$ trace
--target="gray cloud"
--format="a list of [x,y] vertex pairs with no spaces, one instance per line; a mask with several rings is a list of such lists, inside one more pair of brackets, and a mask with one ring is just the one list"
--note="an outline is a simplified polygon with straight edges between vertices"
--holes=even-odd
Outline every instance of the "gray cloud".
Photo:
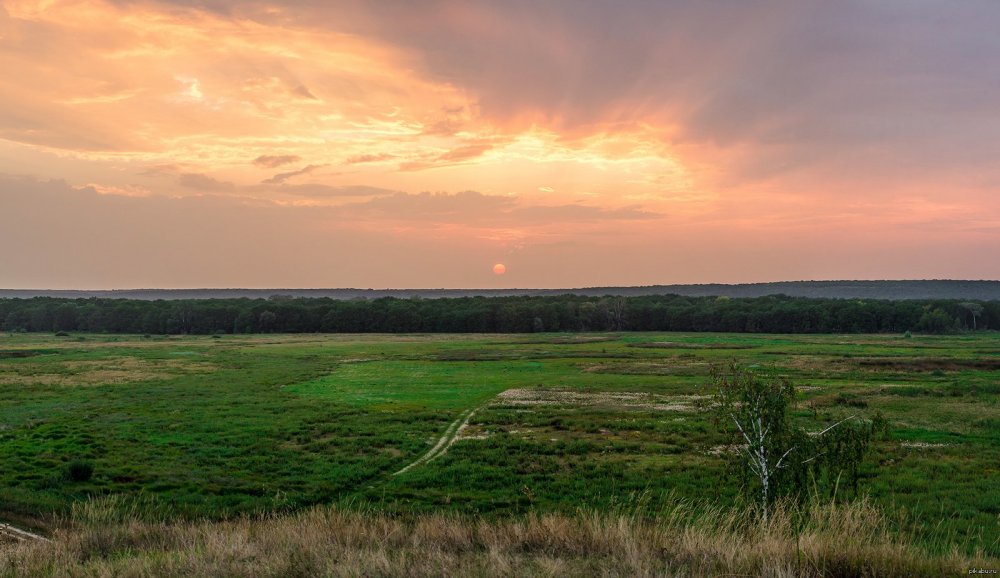
[[[232,182],[220,180],[210,176],[198,173],[177,173],[177,183],[183,187],[203,193],[239,193],[262,194],[281,193],[305,198],[326,199],[341,197],[376,197],[399,193],[395,190],[363,185],[330,185],[319,183],[303,183],[291,184],[287,182],[292,177],[309,173],[322,165],[309,165],[300,170],[278,174],[255,185],[239,185]],[[176,173],[177,168],[170,165],[149,168],[139,174],[146,176],[157,176]]]
[[456,164],[477,158],[494,148],[494,144],[490,142],[480,142],[461,146],[426,160],[418,160],[405,162],[400,164],[399,169],[405,171],[413,171]]
[[[0,174],[1,246],[31,248],[0,253],[0,288],[234,287],[473,287],[494,282],[489,268],[500,258],[509,265],[508,274],[532,286],[547,287],[684,282],[772,280],[822,275],[826,278],[968,278],[970,270],[987,279],[1000,275],[1000,264],[982,257],[996,252],[994,212],[988,204],[973,231],[966,220],[954,221],[954,230],[916,231],[890,224],[893,230],[861,235],[821,223],[777,235],[762,229],[744,230],[739,243],[733,243],[731,222],[699,229],[679,220],[674,227],[634,220],[645,216],[639,208],[621,209],[617,217],[630,219],[629,225],[587,229],[586,234],[560,235],[560,222],[592,222],[608,211],[575,205],[556,208],[525,206],[515,199],[478,193],[393,195],[381,200],[338,207],[296,207],[208,194],[187,198],[102,195],[91,188]],[[436,225],[453,220],[476,228],[533,226],[542,235],[518,243],[516,253],[498,249],[495,242],[476,233],[466,234],[446,227],[447,235],[433,235]],[[365,223],[377,211],[391,220]],[[656,236],[631,233],[643,226],[656,231]],[[457,219],[462,212],[477,215],[468,222]],[[414,226],[395,229],[404,219]]]
[[311,100],[318,100],[316,96],[305,86],[301,84],[299,84],[291,90],[292,94],[300,98]]
[[[373,3],[356,0],[331,5],[316,1],[280,15],[286,21],[373,37],[417,53],[427,75],[465,89],[477,97],[479,114],[502,121],[545,122],[567,133],[611,122],[618,126],[644,122],[678,127],[669,144],[718,146],[725,184],[779,178],[807,171],[812,178],[835,182],[846,174],[873,184],[864,194],[877,194],[902,173],[924,179],[976,178],[996,182],[999,170],[986,168],[1000,153],[1000,62],[1000,38],[994,26],[1000,19],[1000,3],[990,0],[956,2],[777,0],[755,2],[651,0],[608,2],[601,0],[422,2],[395,0]],[[260,4],[214,2],[209,7],[264,21],[275,18]],[[429,134],[454,134],[463,121],[447,116],[427,127]]]
[[[250,286],[340,287],[347,286],[478,286],[492,278],[494,244],[475,236],[442,239],[410,232],[398,233],[384,226],[364,226],[364,217],[379,214],[413,222],[423,231],[440,222],[464,222],[462,215],[473,214],[472,221],[485,225],[508,223],[522,207],[515,199],[472,192],[408,194],[397,193],[383,199],[337,207],[294,207],[227,196],[202,195],[191,197],[130,197],[100,194],[90,187],[72,187],[63,181],[50,181],[0,174],[0,212],[5,218],[5,226],[0,228],[0,245],[18,247],[30,242],[31,251],[10,251],[0,257],[0,288],[84,288]],[[357,192],[381,193],[386,191],[359,187]],[[532,267],[543,271],[547,256]]]
[[509,197],[487,195],[473,191],[465,191],[452,194],[440,192],[425,192],[417,194],[399,193],[374,199],[365,203],[349,206],[347,210],[357,210],[367,213],[395,218],[418,219],[447,219],[456,220],[494,215],[499,211],[511,210],[516,204],[516,199]]
[[[691,145],[716,147],[723,186],[783,178],[838,186],[846,194],[866,183],[858,195],[880,194],[902,175],[947,186],[951,179],[988,183],[1000,181],[1000,169],[994,167],[1000,145],[1000,36],[994,30],[1000,18],[1000,4],[994,0],[964,0],[960,2],[779,0],[754,2],[663,0],[589,0],[429,1],[416,3],[403,0],[296,3],[296,8],[274,13],[265,2],[179,0],[170,2],[271,24],[293,25],[373,37],[414,53],[422,73],[465,90],[477,98],[478,114],[500,121],[548,124],[567,134],[613,123],[618,126],[648,123],[677,127],[668,145],[681,148]],[[464,123],[450,112],[427,125],[428,134],[454,134]]]
[[440,156],[438,160],[455,162],[473,159],[479,157],[493,148],[493,144],[476,144],[463,146],[449,151]]
[[178,164],[158,164],[145,167],[144,169],[138,172],[138,175],[149,177],[156,177],[168,175],[173,175],[177,173],[182,169]]
[[396,155],[385,153],[379,153],[375,154],[364,154],[351,157],[346,160],[344,164],[363,164],[380,162],[395,159]]
[[276,168],[280,166],[297,162],[302,159],[296,155],[264,155],[258,157],[253,160],[253,165],[263,168]]
[[[303,197],[318,199],[344,197],[373,197],[384,196],[398,193],[398,191],[376,187],[359,185],[334,186],[316,183],[305,183],[303,184],[282,185],[278,190],[285,193]],[[263,190],[271,191],[276,189],[259,187]]]
[[616,209],[612,209],[576,204],[564,204],[562,205],[538,206],[530,206],[522,207],[512,212],[512,217],[516,220],[532,222],[555,222],[564,221],[587,222],[643,220],[662,218],[661,214],[645,210],[637,206]]
[[363,185],[344,185],[338,186],[315,183],[288,184],[286,181],[292,177],[310,172],[319,166],[310,165],[300,170],[276,175],[256,185],[241,185],[216,179],[207,175],[196,173],[183,173],[178,175],[177,181],[181,186],[203,193],[240,193],[263,194],[281,193],[305,198],[324,199],[343,197],[375,197],[395,194],[399,191]]
[[323,165],[308,165],[300,169],[293,171],[277,174],[261,182],[264,184],[281,184],[292,178],[310,173],[316,169],[321,167]]
[[[285,206],[224,196],[164,197],[152,196],[139,198],[100,194],[90,187],[72,187],[62,181],[46,181],[0,174],[0,211],[6,222],[0,229],[0,243],[4,246],[31,244],[31,251],[11,251],[0,257],[0,287],[103,288],[142,287],[267,286],[327,287],[352,285],[383,286],[402,283],[401,273],[411,270],[405,265],[423,261],[432,268],[441,249],[415,239],[391,240],[378,233],[350,228],[331,208]],[[469,260],[459,248],[453,248],[453,258]]]
[[222,181],[206,175],[198,173],[183,173],[178,176],[178,184],[186,188],[197,190],[203,192],[224,192],[236,190],[237,186],[233,182]]
[[470,224],[477,226],[534,226],[556,224],[609,222],[660,218],[662,215],[633,207],[610,209],[579,204],[545,205],[526,205],[516,197],[486,194],[475,191],[464,191],[459,193],[427,192],[415,194],[400,192],[375,198],[365,202],[342,206],[337,209],[346,214],[406,221],[425,221],[439,223]]

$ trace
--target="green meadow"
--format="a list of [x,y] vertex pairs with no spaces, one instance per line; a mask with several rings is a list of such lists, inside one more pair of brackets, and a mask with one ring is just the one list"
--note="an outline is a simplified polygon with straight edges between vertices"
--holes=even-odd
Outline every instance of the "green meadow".
[[1000,334],[981,333],[952,336],[695,334],[619,334],[427,335],[276,335],[196,337],[13,334],[0,336],[0,518],[42,526],[89,498],[110,495],[130,497],[159,516],[173,518],[223,518],[245,513],[297,511],[315,504],[365,505],[389,513],[461,512],[486,516],[639,509],[652,515],[680,499],[692,504],[731,505],[739,500],[740,477],[726,465],[731,448],[705,409],[713,368],[734,360],[791,379],[799,391],[794,418],[815,432],[850,415],[867,420],[878,410],[889,419],[889,435],[876,440],[856,486],[840,489],[838,498],[866,495],[931,548],[1000,553]]

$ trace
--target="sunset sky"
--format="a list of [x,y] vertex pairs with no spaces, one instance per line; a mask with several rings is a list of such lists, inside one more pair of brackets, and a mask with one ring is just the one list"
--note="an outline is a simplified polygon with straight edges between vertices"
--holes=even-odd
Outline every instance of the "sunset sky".
[[763,1],[306,1],[298,2],[1,0],[0,22],[0,288],[270,287],[564,287],[817,279],[1000,279],[1000,3],[995,0]]

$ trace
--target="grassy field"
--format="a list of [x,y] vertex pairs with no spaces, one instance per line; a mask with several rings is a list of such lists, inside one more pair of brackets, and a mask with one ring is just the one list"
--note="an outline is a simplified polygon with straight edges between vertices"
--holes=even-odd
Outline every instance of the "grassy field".
[[878,441],[857,488],[928,548],[1000,555],[1000,334],[937,337],[867,336],[802,336],[640,333],[616,335],[286,335],[191,337],[0,335],[0,518],[42,527],[83,499],[112,494],[133,498],[160,518],[222,518],[242,513],[298,510],[316,504],[363,505],[387,514],[425,515],[446,512],[489,517],[542,512],[616,511],[631,508],[654,514],[677,502],[728,507],[738,498],[739,479],[726,473],[725,441],[700,407],[712,366],[733,360],[769,368],[792,379],[801,391],[795,418],[815,431],[846,416],[882,412],[890,419],[891,439]]

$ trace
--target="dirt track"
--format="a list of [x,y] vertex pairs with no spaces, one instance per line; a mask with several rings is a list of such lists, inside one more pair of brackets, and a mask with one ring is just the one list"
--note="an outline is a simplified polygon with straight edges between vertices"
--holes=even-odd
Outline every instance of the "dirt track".
[[0,523],[0,539],[12,539],[18,541],[38,540],[48,542],[49,539],[37,534],[4,523]]
[[604,405],[616,405],[626,409],[638,409],[685,412],[698,410],[694,403],[704,398],[698,395],[678,396],[658,396],[646,393],[620,392],[607,392],[595,393],[564,390],[542,390],[513,388],[506,390],[479,406],[464,411],[448,427],[432,448],[415,460],[391,475],[397,476],[419,465],[427,463],[445,453],[451,445],[456,442],[474,414],[481,409],[492,404],[515,406],[528,405],[576,405],[581,406]]
[[456,440],[460,432],[468,423],[474,413],[483,406],[480,406],[464,411],[456,420],[449,425],[444,434],[430,450],[417,459],[393,474],[394,476],[402,474],[414,467],[430,461],[439,456],[444,454],[447,450]]

